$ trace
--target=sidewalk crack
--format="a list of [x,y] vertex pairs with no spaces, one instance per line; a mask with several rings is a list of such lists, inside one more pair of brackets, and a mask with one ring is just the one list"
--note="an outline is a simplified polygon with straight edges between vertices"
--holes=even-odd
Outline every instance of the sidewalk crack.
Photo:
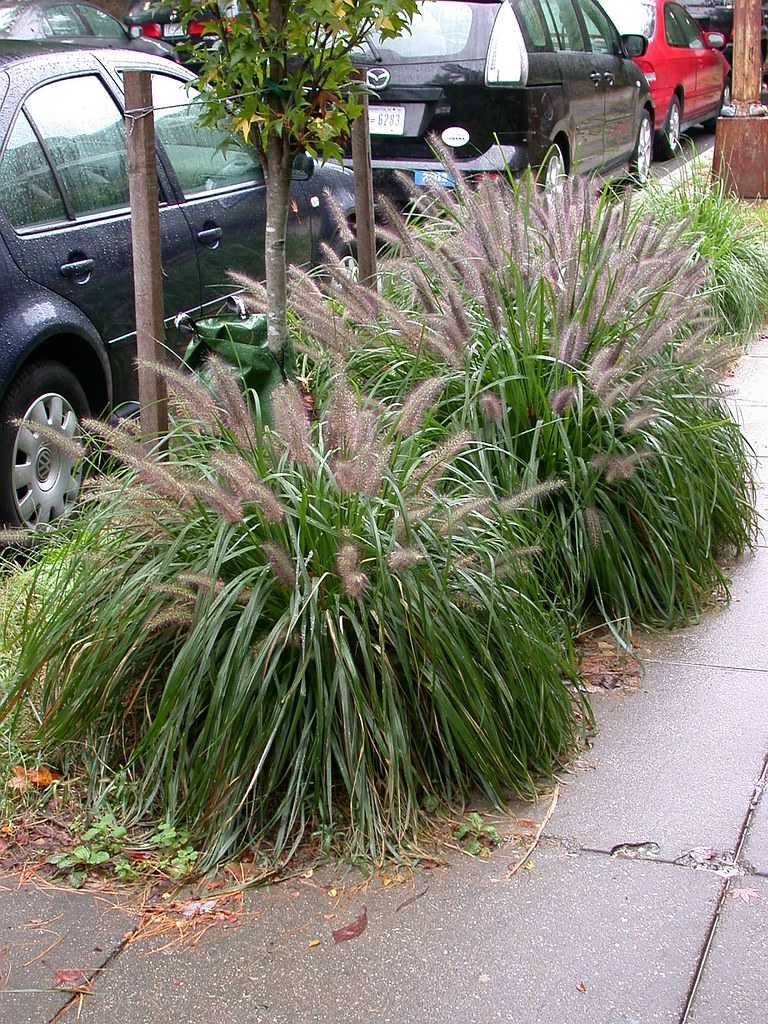
[[97,979],[124,950],[130,943],[137,933],[140,927],[140,921],[124,935],[122,939],[105,958],[103,962],[88,975],[80,988],[92,988],[87,997],[83,992],[73,992],[70,997],[48,1021],[47,1024],[60,1024],[68,1013],[76,1003],[80,1003],[91,995]]

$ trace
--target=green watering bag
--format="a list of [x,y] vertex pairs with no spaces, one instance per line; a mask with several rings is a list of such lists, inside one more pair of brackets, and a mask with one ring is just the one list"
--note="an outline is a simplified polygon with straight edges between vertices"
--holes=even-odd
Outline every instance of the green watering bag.
[[257,395],[263,420],[269,424],[272,418],[271,395],[274,388],[295,375],[296,367],[295,351],[289,341],[279,355],[273,354],[267,346],[267,317],[262,314],[241,317],[229,314],[201,319],[195,323],[195,334],[185,353],[185,362],[192,370],[198,370],[207,354],[214,352],[233,367],[244,388],[251,390]]

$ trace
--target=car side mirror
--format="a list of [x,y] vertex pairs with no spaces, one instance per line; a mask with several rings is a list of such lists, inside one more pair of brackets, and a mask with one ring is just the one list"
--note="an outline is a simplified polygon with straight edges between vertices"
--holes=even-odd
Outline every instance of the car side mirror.
[[306,181],[313,177],[315,169],[315,162],[314,158],[307,154],[299,154],[294,159],[292,171],[292,180],[301,181]]
[[719,32],[709,32],[705,34],[705,41],[708,47],[719,50],[724,50],[727,42],[725,35]]
[[625,34],[620,37],[626,57],[632,58],[642,57],[646,54],[648,46],[648,42],[647,38],[639,34]]
[[130,38],[135,39],[141,38],[141,30],[139,26],[133,25],[129,27],[128,32]]

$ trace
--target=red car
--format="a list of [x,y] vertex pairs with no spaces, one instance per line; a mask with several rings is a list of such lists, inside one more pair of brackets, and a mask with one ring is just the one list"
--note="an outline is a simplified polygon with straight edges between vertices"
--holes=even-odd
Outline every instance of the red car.
[[602,5],[613,20],[621,34],[631,33],[645,36],[649,40],[646,54],[634,58],[648,81],[655,110],[656,156],[665,159],[670,158],[678,148],[681,131],[695,123],[713,127],[723,105],[730,101],[730,67],[722,52],[727,42],[722,32],[704,32],[682,5],[670,0],[601,0]]

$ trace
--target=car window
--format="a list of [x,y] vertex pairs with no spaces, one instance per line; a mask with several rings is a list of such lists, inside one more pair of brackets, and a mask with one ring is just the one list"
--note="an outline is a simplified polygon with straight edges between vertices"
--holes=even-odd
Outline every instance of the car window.
[[613,22],[620,34],[640,34],[650,41],[654,36],[656,29],[656,0],[638,0],[631,4],[626,0],[600,0],[601,5]]
[[[258,157],[254,149],[231,142],[231,137],[218,129],[200,126],[199,117],[202,111],[199,93],[181,80],[157,73],[153,78],[153,96],[156,135],[163,146],[185,196],[189,197],[232,186],[263,181],[263,174]],[[224,154],[221,147],[227,139],[231,144]]]
[[83,36],[84,28],[78,17],[74,7],[69,5],[60,5],[46,8],[43,19],[43,24],[46,34],[53,36]]
[[670,3],[665,6],[665,30],[667,41],[670,46],[691,49],[701,49],[704,45],[699,35],[698,28],[688,14],[679,5]]
[[676,9],[682,24],[683,31],[687,40],[687,45],[692,49],[704,49],[704,44],[701,38],[700,30],[698,25],[685,9],[677,5],[671,5]]
[[5,6],[0,9],[0,35],[9,32],[13,27],[16,20],[23,12],[23,8],[19,5],[13,6]]
[[593,53],[614,55],[619,53],[618,36],[615,28],[605,12],[592,0],[579,0],[591,47]]
[[446,3],[422,0],[407,29],[396,39],[382,40],[374,30],[369,37],[369,44],[376,58],[425,59],[462,54],[469,43],[473,26],[473,11],[471,6],[465,2]]
[[53,165],[63,184],[68,201],[75,215],[80,217],[126,208],[129,202],[125,130],[122,114],[98,77],[93,74],[50,83],[35,91],[26,102],[25,108],[47,147]]
[[587,47],[571,0],[541,0],[541,8],[555,48],[561,51],[585,51]]
[[529,48],[535,51],[543,51],[551,49],[551,45],[541,10],[536,0],[518,0],[516,12],[524,32]]
[[128,36],[122,25],[114,18],[105,12],[93,7],[78,5],[77,10],[79,14],[93,34],[100,38],[124,39]]
[[11,132],[0,163],[0,200],[11,224],[18,229],[37,227],[68,220],[60,192],[44,153],[25,115],[22,110]]

